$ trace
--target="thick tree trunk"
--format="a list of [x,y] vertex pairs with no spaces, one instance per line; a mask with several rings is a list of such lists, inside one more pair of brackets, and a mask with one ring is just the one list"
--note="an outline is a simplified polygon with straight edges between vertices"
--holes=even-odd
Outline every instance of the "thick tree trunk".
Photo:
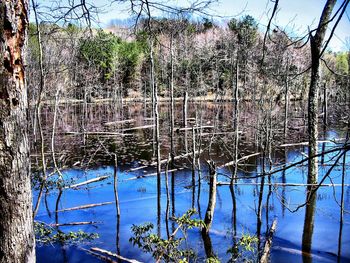
[[16,1],[6,1],[0,2],[0,46],[1,50],[0,83],[0,262],[35,262],[35,245],[33,229],[32,210],[32,200],[30,178],[30,171],[29,148],[27,134],[27,96],[24,67],[24,51],[26,39],[28,20],[28,0]]
[[[322,45],[324,40],[327,27],[333,8],[337,0],[328,0],[323,10],[319,23],[318,27],[314,36],[310,32],[311,58],[312,56],[311,76],[311,80],[309,89],[308,104],[308,126],[309,144],[308,149],[310,157],[317,155],[318,123],[318,100],[319,88],[320,76],[319,72],[320,58]],[[308,164],[308,183],[317,183],[318,179],[318,158],[314,157],[309,159]]]

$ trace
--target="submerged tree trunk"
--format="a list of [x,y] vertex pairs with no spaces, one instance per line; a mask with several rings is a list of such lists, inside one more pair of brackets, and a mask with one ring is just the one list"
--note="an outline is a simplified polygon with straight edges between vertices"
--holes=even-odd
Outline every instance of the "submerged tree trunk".
[[239,132],[238,128],[239,124],[239,63],[238,56],[237,54],[236,63],[236,70],[235,83],[233,91],[234,95],[234,114],[233,118],[234,134],[234,162],[233,171],[231,179],[231,185],[233,185],[234,180],[237,178],[238,166],[237,162],[238,158],[238,154],[239,136]]
[[16,263],[29,262],[35,262],[35,245],[33,229],[32,210],[32,200],[30,178],[30,170],[29,147],[27,135],[27,93],[25,80],[24,57],[24,51],[27,32],[28,18],[28,0],[21,1],[1,1],[0,8],[0,46],[1,50],[0,83],[0,262],[12,262]]
[[208,234],[213,220],[215,205],[216,207],[216,197],[217,181],[217,177],[215,163],[211,160],[209,163],[209,174],[210,178],[209,191],[209,197],[208,204],[205,216],[204,222],[206,226],[206,227],[202,229]]
[[171,65],[170,80],[170,126],[170,138],[171,142],[170,145],[171,163],[171,167],[173,170],[174,166],[175,148],[174,141],[174,133],[175,119],[174,112],[175,114],[174,97],[174,67],[173,40],[173,35],[171,35],[170,48],[170,56],[171,54],[170,61]]
[[[318,27],[314,36],[310,33],[311,56],[312,60],[311,71],[311,80],[309,89],[308,102],[308,132],[309,140],[308,153],[310,157],[317,155],[318,149],[317,150],[318,128],[318,99],[320,79],[319,69],[320,67],[320,58],[322,46],[324,40],[327,27],[333,8],[337,0],[328,0],[323,10],[319,23]],[[308,183],[317,183],[318,179],[318,160],[317,156],[309,159],[308,164]]]
[[[312,260],[310,254],[312,246],[312,241],[314,226],[315,215],[316,199],[316,194],[312,194],[311,193],[310,198],[307,197],[308,202],[305,209],[305,215],[303,231],[302,240],[302,247],[303,255],[303,262],[312,262]],[[309,193],[315,189],[312,187],[308,187],[308,191]]]
[[158,93],[157,86],[155,80],[155,70],[154,66],[153,47],[153,41],[151,41],[150,50],[151,75],[151,84],[153,92],[154,110],[155,136],[156,155],[157,161],[157,203],[158,233],[160,236],[160,225],[161,205],[161,171],[160,150],[160,128],[159,124]]
[[209,191],[209,199],[204,221],[205,225],[205,227],[203,227],[201,232],[205,250],[207,258],[210,259],[213,259],[217,257],[213,251],[212,243],[209,235],[209,231],[211,227],[213,219],[215,207],[216,205],[216,197],[217,177],[215,164],[213,161],[209,161],[208,166],[209,164],[209,174],[210,178]]

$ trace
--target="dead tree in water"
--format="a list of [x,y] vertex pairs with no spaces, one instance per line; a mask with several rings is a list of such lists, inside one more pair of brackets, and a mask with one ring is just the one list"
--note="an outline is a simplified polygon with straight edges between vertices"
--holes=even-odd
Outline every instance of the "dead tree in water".
[[157,210],[158,218],[158,234],[160,234],[160,224],[161,202],[161,172],[160,149],[160,136],[159,115],[158,94],[158,90],[157,85],[155,80],[155,76],[154,53],[153,46],[154,42],[153,37],[151,37],[150,44],[150,64],[151,70],[150,68],[151,76],[151,85],[153,92],[152,92],[154,104],[153,105],[154,119],[153,119],[155,127],[154,126],[155,132],[155,144],[156,148],[157,170],[157,202],[158,212]]
[[118,162],[117,153],[113,153],[112,155],[114,156],[114,174],[113,178],[114,182],[113,186],[114,186],[115,203],[116,207],[116,214],[117,218],[116,223],[116,243],[117,253],[120,254],[120,211],[119,199],[118,192]]
[[[234,138],[234,148],[233,146],[234,154],[234,158],[233,163],[234,161],[233,171],[231,179],[231,184],[233,185],[234,180],[237,176],[238,166],[237,162],[238,158],[238,154],[239,136],[239,132],[238,128],[239,122],[239,67],[238,50],[237,53],[236,58],[235,81],[235,85],[233,85],[234,89],[233,88],[234,100],[234,111],[233,118]],[[233,80],[233,69],[231,69],[232,78]],[[233,61],[231,67],[233,68]]]
[[[320,59],[322,55],[322,45],[324,41],[325,35],[332,11],[337,0],[328,0],[325,5],[315,35],[309,34],[310,38],[311,54],[312,61],[311,70],[311,80],[309,89],[308,102],[308,131],[309,141],[308,152],[309,156],[313,156],[317,155],[318,149],[317,150],[318,128],[318,99],[320,79],[319,69],[320,67]],[[308,183],[312,183],[316,184],[318,180],[318,158],[314,157],[309,159],[308,164]]]
[[213,251],[211,240],[209,235],[209,231],[211,227],[213,219],[216,202],[216,196],[217,180],[216,167],[214,162],[213,161],[209,161],[208,163],[209,167],[209,175],[210,179],[209,188],[209,199],[204,221],[205,225],[206,226],[202,228],[202,236],[207,257],[208,258],[216,258],[216,256]]
[[41,110],[42,98],[45,85],[45,78],[43,64],[43,52],[41,36],[41,31],[39,25],[39,21],[37,12],[37,8],[34,0],[32,0],[32,6],[34,13],[36,28],[36,36],[38,44],[39,57],[40,77],[40,81],[39,90],[37,96],[37,100],[35,110],[36,117],[38,128],[39,135],[40,139],[40,151],[41,155],[42,175],[40,185],[39,192],[33,213],[33,218],[35,218],[39,208],[43,192],[46,182],[47,171],[46,167],[45,148],[44,135],[43,135],[41,115]]

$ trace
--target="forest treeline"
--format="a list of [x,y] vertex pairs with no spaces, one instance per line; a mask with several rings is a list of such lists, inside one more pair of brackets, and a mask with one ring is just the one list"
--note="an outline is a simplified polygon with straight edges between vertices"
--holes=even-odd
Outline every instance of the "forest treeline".
[[[84,99],[91,101],[96,99],[124,97],[143,98],[150,97],[152,92],[150,81],[150,47],[151,43],[154,59],[156,83],[160,97],[168,97],[170,79],[173,75],[174,97],[200,97],[226,99],[232,98],[237,63],[239,67],[240,98],[248,100],[259,100],[266,96],[275,98],[276,102],[283,99],[286,85],[288,86],[291,99],[306,99],[310,81],[309,72],[311,65],[310,49],[303,38],[293,36],[277,26],[266,37],[259,27],[257,21],[251,16],[247,15],[237,19],[233,18],[225,24],[218,25],[207,19],[195,22],[188,19],[169,19],[163,18],[139,21],[136,27],[111,26],[105,29],[83,29],[72,24],[62,27],[55,24],[40,23],[43,71],[45,78],[45,87],[42,95],[44,100],[50,100],[55,96],[57,89],[63,90],[61,99]],[[326,51],[322,59],[321,68],[322,83],[327,86],[329,96],[345,102],[349,94],[349,75],[350,53]],[[39,92],[40,72],[40,47],[38,42],[36,25],[33,23],[29,25],[28,64],[28,80],[30,99],[33,103]]]

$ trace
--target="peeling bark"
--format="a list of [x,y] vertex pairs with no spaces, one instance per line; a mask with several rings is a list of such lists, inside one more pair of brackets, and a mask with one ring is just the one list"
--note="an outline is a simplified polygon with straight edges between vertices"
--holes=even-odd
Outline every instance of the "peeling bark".
[[1,51],[0,82],[0,262],[35,262],[35,245],[33,229],[32,212],[32,202],[30,176],[29,148],[27,134],[27,95],[25,79],[24,58],[24,53],[26,41],[28,21],[28,0],[21,0],[11,1],[7,0],[0,3],[0,47]]

